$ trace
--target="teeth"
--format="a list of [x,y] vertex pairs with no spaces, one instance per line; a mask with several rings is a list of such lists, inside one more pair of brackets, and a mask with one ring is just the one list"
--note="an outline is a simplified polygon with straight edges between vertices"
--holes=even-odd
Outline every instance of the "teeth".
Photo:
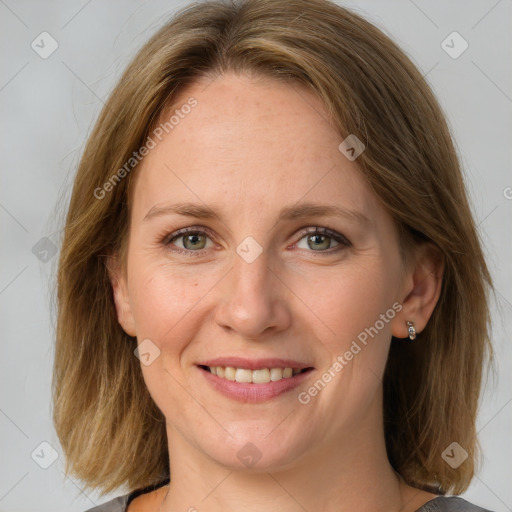
[[227,380],[235,381],[236,373],[236,372],[235,368],[231,367],[226,367],[225,369],[225,373],[224,378],[229,379]]
[[230,367],[209,367],[209,369],[212,374],[225,379],[242,383],[250,383],[261,384],[278,381],[284,378],[289,378],[300,373],[301,369],[283,368],[267,368],[254,370]]
[[270,380],[273,381],[277,381],[282,379],[283,377],[283,370],[279,368],[274,368],[270,370]]
[[248,383],[252,382],[252,371],[247,369],[236,369],[235,374],[235,379],[237,382],[244,383]]

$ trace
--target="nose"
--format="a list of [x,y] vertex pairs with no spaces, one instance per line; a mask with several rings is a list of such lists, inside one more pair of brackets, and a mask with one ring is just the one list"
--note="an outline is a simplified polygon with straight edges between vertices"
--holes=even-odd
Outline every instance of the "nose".
[[291,297],[288,288],[283,284],[283,280],[274,269],[269,267],[269,260],[264,250],[257,259],[249,263],[235,253],[233,260],[233,267],[226,277],[219,292],[219,300],[215,317],[217,324],[223,328],[237,334],[242,338],[254,340],[263,340],[287,329],[291,323],[291,313],[289,307]]

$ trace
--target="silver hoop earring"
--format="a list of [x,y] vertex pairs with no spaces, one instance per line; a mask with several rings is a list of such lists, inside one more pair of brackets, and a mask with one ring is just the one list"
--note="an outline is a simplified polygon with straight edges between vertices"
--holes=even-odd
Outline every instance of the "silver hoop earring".
[[408,336],[411,341],[413,341],[416,337],[416,331],[413,322],[408,321],[406,322],[408,329]]

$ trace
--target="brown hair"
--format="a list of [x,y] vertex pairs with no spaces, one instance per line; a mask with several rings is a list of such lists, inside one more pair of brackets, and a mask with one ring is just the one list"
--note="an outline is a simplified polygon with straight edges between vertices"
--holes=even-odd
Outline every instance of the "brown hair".
[[[445,264],[441,295],[427,326],[414,343],[392,341],[384,382],[384,412],[386,444],[391,465],[414,487],[438,486],[439,492],[464,492],[474,474],[477,449],[475,422],[484,358],[490,355],[488,297],[492,285],[466,195],[460,165],[444,115],[425,79],[401,49],[377,27],[350,11],[325,0],[252,0],[233,2],[212,1],[189,6],[164,25],[138,53],[111,94],[88,141],[77,172],[66,221],[58,272],[58,311],[53,385],[54,423],[66,457],[66,470],[105,494],[125,484],[133,489],[152,485],[170,476],[164,416],[154,403],[143,381],[140,363],[133,353],[136,344],[118,324],[105,256],[123,248],[129,226],[129,187],[133,173],[119,171],[146,140],[158,117],[189,84],[201,77],[212,77],[227,71],[265,76],[307,88],[320,97],[341,140],[353,133],[367,145],[357,161],[364,176],[397,223],[406,246],[428,240],[440,250]],[[454,440],[468,452],[468,460],[453,470],[440,455]]]

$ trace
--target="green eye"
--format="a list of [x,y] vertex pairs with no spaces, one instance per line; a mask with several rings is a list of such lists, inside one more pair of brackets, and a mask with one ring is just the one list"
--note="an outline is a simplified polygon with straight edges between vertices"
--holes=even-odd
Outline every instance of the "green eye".
[[[298,246],[300,248],[306,248],[299,246],[302,240],[306,239],[307,242],[307,246],[311,249],[315,251],[320,250],[326,250],[339,245],[339,242],[336,242],[332,237],[320,234],[310,234],[305,237],[299,241]],[[334,246],[331,244],[334,242]]]
[[300,233],[304,235],[297,243],[297,248],[309,250],[316,252],[325,252],[330,249],[332,249],[341,245],[347,247],[352,244],[342,235],[326,228],[316,228],[305,233]]
[[206,236],[199,234],[195,233],[179,237],[183,239],[183,244],[184,248],[189,249],[202,249],[206,246],[207,238]]
[[[195,252],[211,247],[212,244],[210,239],[204,231],[194,230],[181,230],[175,234],[164,243],[167,245],[175,245],[178,249]],[[211,243],[208,245],[208,240]]]
[[[312,252],[331,254],[351,245],[350,241],[341,234],[326,228],[317,227],[310,229],[299,234],[300,240],[295,244],[297,248]],[[178,252],[189,253],[199,253],[213,246],[212,237],[209,232],[203,230],[191,229],[185,228],[174,233],[163,240],[165,245],[171,245],[175,246]],[[336,249],[331,252],[330,249]]]

